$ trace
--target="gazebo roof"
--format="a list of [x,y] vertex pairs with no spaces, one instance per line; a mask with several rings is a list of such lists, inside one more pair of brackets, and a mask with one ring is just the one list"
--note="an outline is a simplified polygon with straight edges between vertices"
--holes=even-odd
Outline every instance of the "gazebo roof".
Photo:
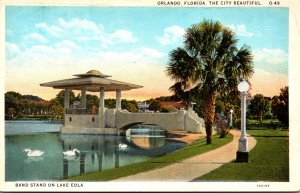
[[73,75],[78,77],[79,78],[74,78],[55,81],[40,84],[40,86],[51,87],[55,88],[56,89],[65,89],[80,90],[85,87],[87,91],[94,92],[99,92],[100,88],[100,87],[104,87],[105,92],[106,91],[115,91],[118,89],[123,90],[121,91],[128,90],[142,88],[143,86],[133,84],[120,81],[113,80],[111,79],[107,79],[107,77],[111,77],[112,76],[102,74],[102,73],[96,70],[91,70],[87,72],[88,73]]

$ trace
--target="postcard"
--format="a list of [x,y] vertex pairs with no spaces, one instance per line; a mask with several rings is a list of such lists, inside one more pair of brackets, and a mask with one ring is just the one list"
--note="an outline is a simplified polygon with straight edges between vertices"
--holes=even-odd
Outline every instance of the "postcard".
[[279,0],[174,0],[128,1],[114,0],[76,1],[2,0],[1,5],[1,42],[0,89],[1,139],[0,190],[21,192],[34,191],[184,191],[188,192],[217,191],[300,191],[300,186],[298,110],[300,106],[299,99],[299,64],[300,32],[299,28],[300,2]]

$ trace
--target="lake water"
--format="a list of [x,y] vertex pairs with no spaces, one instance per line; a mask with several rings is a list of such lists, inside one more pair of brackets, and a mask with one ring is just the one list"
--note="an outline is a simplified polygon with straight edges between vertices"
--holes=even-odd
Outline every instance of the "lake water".
[[[101,171],[147,160],[157,156],[163,155],[181,148],[187,144],[181,142],[177,142],[166,139],[165,134],[161,129],[143,125],[144,126],[131,128],[131,137],[107,135],[63,135],[58,132],[61,125],[45,121],[5,121],[5,175],[6,181],[49,180],[57,180],[65,178],[95,171]],[[41,157],[28,157],[26,152],[24,152],[25,147],[34,150],[40,150],[45,152]],[[70,157],[63,156],[63,152],[74,149],[75,148],[79,150],[81,154]]]

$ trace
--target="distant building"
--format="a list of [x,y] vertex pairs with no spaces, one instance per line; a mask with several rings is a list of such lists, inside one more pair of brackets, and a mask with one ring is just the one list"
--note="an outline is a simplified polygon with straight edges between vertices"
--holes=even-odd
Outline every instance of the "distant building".
[[146,102],[138,102],[137,104],[138,108],[138,112],[148,112],[149,106],[151,104],[147,104]]
[[30,100],[29,103],[30,103],[29,107],[23,110],[23,113],[28,115],[35,114],[35,115],[42,114],[50,114],[54,113],[50,110],[49,105],[50,105],[50,101],[46,101],[44,100],[38,101]]

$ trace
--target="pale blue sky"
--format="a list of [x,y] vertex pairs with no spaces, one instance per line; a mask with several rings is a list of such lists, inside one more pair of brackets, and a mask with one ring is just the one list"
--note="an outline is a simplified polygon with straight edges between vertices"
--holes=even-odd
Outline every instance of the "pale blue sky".
[[[7,81],[6,90],[15,90],[19,88],[20,92],[26,92],[25,88],[20,88],[16,85],[24,82],[25,77],[31,78],[29,68],[34,69],[36,74],[49,74],[49,77],[42,76],[35,80],[30,79],[25,81],[35,83],[28,87],[28,92],[31,92],[38,81],[42,82],[59,79],[61,77],[71,76],[67,71],[77,74],[90,68],[106,71],[115,78],[145,85],[144,95],[166,94],[171,83],[169,79],[164,86],[148,86],[149,79],[159,76],[166,76],[157,72],[165,70],[169,52],[173,49],[182,45],[182,36],[186,28],[205,19],[218,20],[223,24],[232,28],[237,34],[239,41],[239,46],[246,44],[250,46],[255,58],[254,66],[260,76],[268,75],[280,79],[285,78],[287,85],[288,57],[288,8],[189,8],[135,7],[72,7],[6,6],[6,77]],[[122,75],[127,69],[138,69],[149,72],[142,72],[140,77],[135,73],[126,76]],[[14,80],[18,73],[16,69],[28,76]],[[52,74],[49,71],[50,67],[54,71],[60,71]],[[52,98],[46,94],[44,98]],[[254,81],[259,82],[259,76]],[[260,88],[256,92],[265,90]],[[166,82],[162,79],[160,81]]]

